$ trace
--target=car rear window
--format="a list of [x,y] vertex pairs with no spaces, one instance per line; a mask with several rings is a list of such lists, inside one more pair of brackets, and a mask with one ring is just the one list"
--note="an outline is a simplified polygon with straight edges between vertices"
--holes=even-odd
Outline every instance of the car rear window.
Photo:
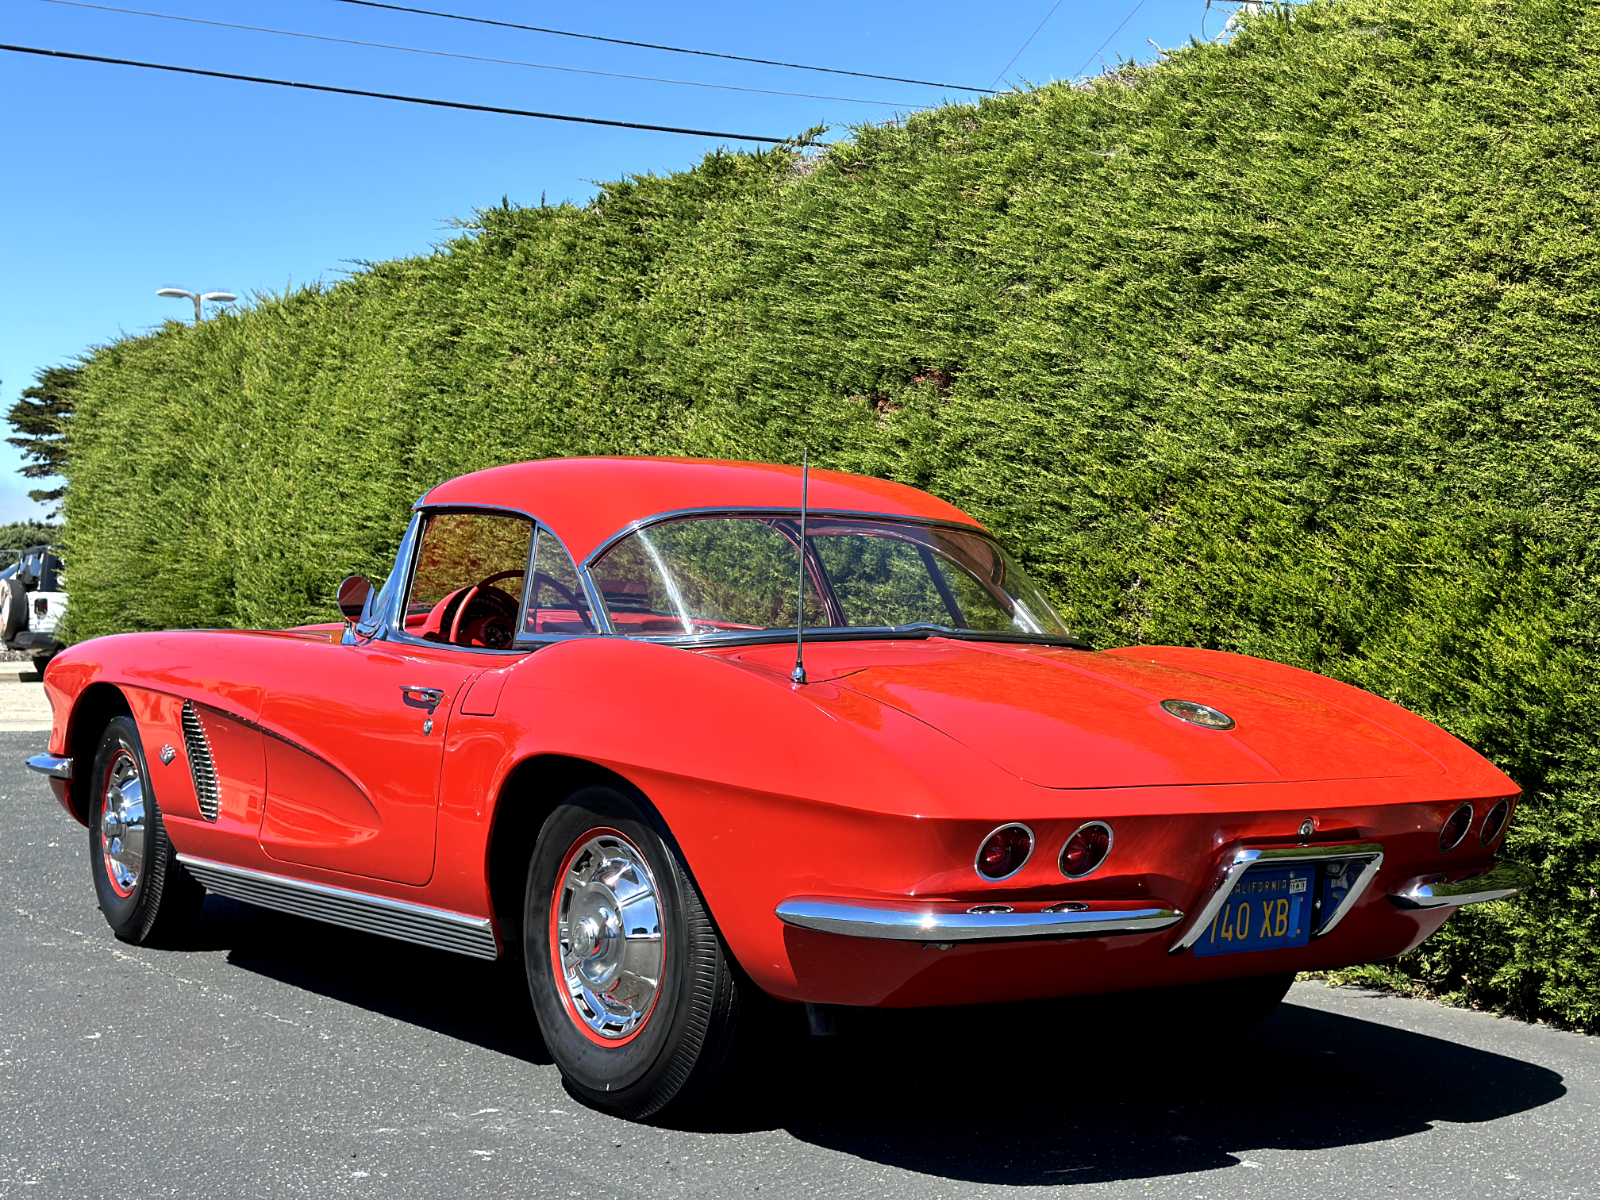
[[[1071,635],[1041,592],[993,540],[983,533],[888,519],[824,517],[809,520],[806,539],[805,624],[810,628],[844,630],[940,629],[1060,640]],[[634,637],[738,635],[796,628],[800,590],[799,513],[778,515],[686,517],[653,524],[620,540],[590,570],[617,631]]]

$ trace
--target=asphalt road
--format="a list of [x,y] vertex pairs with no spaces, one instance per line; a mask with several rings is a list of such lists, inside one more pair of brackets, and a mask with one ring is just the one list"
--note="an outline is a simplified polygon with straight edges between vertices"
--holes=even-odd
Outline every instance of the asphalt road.
[[565,1094],[515,980],[493,966],[325,927],[210,896],[193,938],[183,950],[141,950],[115,942],[93,905],[85,834],[19,764],[46,742],[39,732],[0,735],[0,1197],[304,1196],[465,1197],[791,1196],[956,1197],[1047,1192],[1086,1197],[1600,1197],[1600,1040],[1356,990],[1297,984],[1287,1004],[1245,1040],[1187,1055],[1138,1055],[1142,1034],[1084,1018],[1065,1025],[992,1014],[896,1018],[836,1039],[812,1039],[745,1088],[722,1114],[687,1129],[636,1126],[586,1110]]

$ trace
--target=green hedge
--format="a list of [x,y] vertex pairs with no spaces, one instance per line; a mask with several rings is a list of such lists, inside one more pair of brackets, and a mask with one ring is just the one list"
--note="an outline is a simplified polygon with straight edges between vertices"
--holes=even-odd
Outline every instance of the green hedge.
[[896,127],[863,129],[816,160],[793,151],[708,157],[691,172],[608,184],[590,206],[493,207],[433,255],[372,265],[334,286],[261,299],[241,313],[115,342],[92,355],[73,437],[67,513],[76,634],[191,625],[276,625],[331,617],[333,585],[347,571],[384,572],[410,502],[437,480],[508,460],[586,453],[641,453],[798,460],[897,478],[943,495],[997,528],[1055,592],[1073,624],[1099,643],[1168,642],[1213,646],[1295,663],[1382,693],[1442,723],[1495,759],[1529,790],[1510,843],[1543,881],[1531,899],[1466,912],[1405,968],[1462,1000],[1600,1029],[1600,716],[1596,644],[1600,220],[1600,9],[1571,0],[1320,0],[1253,19],[1229,46],[1190,46],[1152,70],[932,111]]

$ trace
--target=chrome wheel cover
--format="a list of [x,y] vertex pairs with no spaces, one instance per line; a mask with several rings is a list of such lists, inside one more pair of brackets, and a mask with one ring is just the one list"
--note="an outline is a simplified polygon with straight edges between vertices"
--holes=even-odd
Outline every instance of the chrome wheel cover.
[[146,830],[145,802],[142,781],[136,760],[128,749],[119,747],[106,772],[100,820],[100,844],[109,883],[117,895],[124,898],[131,896],[138,885],[144,861]]
[[658,996],[664,959],[663,925],[655,880],[642,853],[626,838],[611,830],[593,830],[570,849],[557,882],[551,906],[553,965],[574,1018],[594,1040],[615,1043],[631,1038],[647,1021]]

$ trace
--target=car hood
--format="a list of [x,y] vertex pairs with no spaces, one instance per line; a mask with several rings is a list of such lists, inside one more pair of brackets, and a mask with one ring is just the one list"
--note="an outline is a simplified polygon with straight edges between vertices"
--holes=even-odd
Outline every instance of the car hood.
[[[1292,688],[1125,657],[1048,647],[931,639],[919,642],[818,642],[806,647],[808,676],[815,683],[827,682],[921,720],[1027,782],[1050,788],[1070,788],[1292,782],[1443,774],[1441,761],[1399,734],[1334,703]],[[1231,731],[1203,728],[1178,719],[1159,707],[1167,699],[1192,701],[1219,709],[1237,722]],[[726,655],[743,665],[786,677],[793,664],[793,647],[768,645]],[[814,700],[826,706],[825,689],[817,689]],[[1240,658],[1241,674],[1251,660]]]

